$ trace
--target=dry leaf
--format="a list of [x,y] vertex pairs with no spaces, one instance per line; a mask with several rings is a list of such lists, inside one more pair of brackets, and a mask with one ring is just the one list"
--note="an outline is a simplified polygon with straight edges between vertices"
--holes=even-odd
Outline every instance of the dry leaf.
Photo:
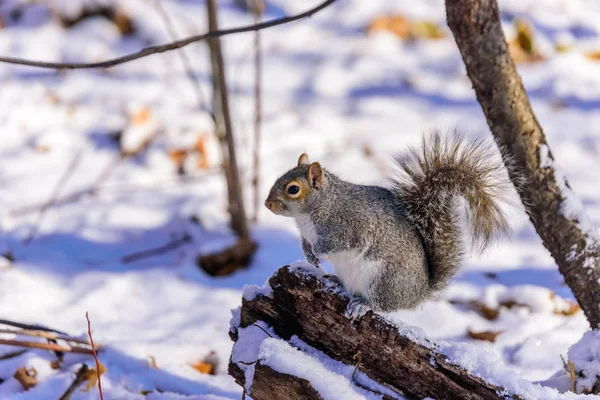
[[482,304],[479,309],[480,314],[485,318],[489,320],[496,320],[499,314],[499,310]]
[[196,363],[191,365],[195,370],[203,374],[212,374],[213,370],[213,366],[210,364],[204,361],[199,361]]
[[600,50],[596,50],[588,52],[587,52],[584,54],[587,59],[594,61],[599,61],[600,59]]
[[489,320],[495,320],[499,314],[499,310],[495,308],[489,307],[482,303],[476,300],[472,300],[467,302],[454,300],[449,300],[451,304],[464,306],[478,313],[483,317]]
[[568,305],[566,309],[555,309],[553,313],[558,314],[565,316],[571,316],[575,314],[581,310],[581,308],[578,304],[566,299],[563,301],[567,302]]
[[199,361],[196,363],[189,365],[197,371],[203,374],[207,374],[214,375],[216,374],[216,370],[218,363],[218,359],[215,352],[211,351],[204,359]]
[[196,151],[200,157],[198,163],[198,169],[204,169],[208,168],[208,157],[206,147],[207,136],[203,135],[199,135],[199,136],[194,146],[194,151]]
[[394,15],[390,16],[380,16],[371,21],[367,28],[367,33],[370,34],[383,31],[389,32],[403,39],[405,39],[409,37],[411,33],[411,29],[409,20],[405,17],[401,15]]
[[525,21],[516,19],[512,21],[517,35],[508,43],[509,47],[509,51],[514,61],[518,63],[529,63],[541,61],[545,58],[536,50],[534,42],[534,31],[532,25]]
[[368,34],[385,31],[389,32],[402,39],[435,39],[444,38],[446,35],[442,27],[434,22],[425,20],[420,20],[412,21],[403,15],[398,14],[394,15],[388,15],[378,16],[369,23],[366,30]]
[[413,38],[430,39],[440,39],[445,37],[445,33],[443,29],[437,24],[430,21],[423,20],[419,21],[415,21],[411,26],[411,35]]
[[130,35],[135,32],[135,28],[131,19],[121,10],[117,9],[112,16],[112,20],[119,30],[122,35]]
[[108,6],[97,6],[95,7],[89,7],[85,8],[77,15],[73,17],[73,16],[60,15],[58,16],[62,24],[65,28],[69,28],[88,18],[95,17],[103,17],[110,21],[115,25],[122,35],[130,35],[136,31],[131,19],[121,10]]
[[134,113],[131,119],[131,123],[135,125],[142,125],[146,123],[150,120],[150,115],[151,115],[149,110],[147,107],[143,107]]
[[150,356],[148,357],[150,366],[155,369],[159,369],[158,368],[155,357],[154,356]]
[[168,152],[168,157],[173,161],[176,166],[178,170],[182,170],[184,164],[185,158],[186,158],[188,153],[186,150],[180,149],[173,149]]
[[[84,391],[88,391],[96,386],[98,381],[98,375],[96,371],[96,369],[90,369],[86,372],[85,377],[86,382],[87,380],[87,384],[83,390]],[[107,370],[105,366],[100,362],[98,362],[98,364],[100,375],[104,374]]]
[[33,387],[37,386],[36,374],[37,376],[37,371],[33,368],[28,369],[24,367],[19,367],[13,376],[22,386],[26,391]]
[[496,339],[498,335],[502,333],[502,331],[486,331],[476,332],[469,329],[468,332],[468,336],[473,339],[487,341],[491,342],[495,342]]

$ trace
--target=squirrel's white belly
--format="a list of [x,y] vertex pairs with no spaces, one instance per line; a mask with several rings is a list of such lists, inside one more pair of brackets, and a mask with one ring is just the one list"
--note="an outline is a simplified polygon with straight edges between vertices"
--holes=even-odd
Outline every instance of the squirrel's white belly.
[[316,244],[317,238],[317,233],[316,228],[312,220],[309,216],[302,216],[300,217],[296,217],[295,220],[297,226],[302,236],[313,246]]
[[333,265],[334,270],[346,289],[353,294],[366,297],[370,296],[369,289],[377,273],[381,271],[381,262],[364,259],[362,252],[354,250],[350,250],[329,254],[323,257]]

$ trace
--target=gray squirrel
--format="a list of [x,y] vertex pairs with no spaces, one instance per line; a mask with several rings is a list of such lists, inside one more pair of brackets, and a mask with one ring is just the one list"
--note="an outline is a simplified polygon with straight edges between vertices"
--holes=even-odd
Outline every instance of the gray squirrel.
[[466,210],[466,219],[473,249],[481,251],[494,242],[510,234],[510,229],[500,205],[510,184],[504,164],[492,147],[481,140],[466,140],[457,134],[444,136],[434,133],[424,138],[421,149],[410,149],[396,158],[400,169],[400,176],[392,181],[391,188],[353,184],[343,180],[323,168],[316,162],[310,163],[306,154],[300,156],[296,167],[287,172],[275,182],[264,205],[275,214],[294,218],[301,235],[303,252],[310,263],[321,268],[320,259],[327,260],[346,289],[356,296],[349,306],[353,315],[361,315],[370,309],[386,312],[414,308],[437,291],[445,287],[458,270],[465,251],[463,240],[463,215],[460,210],[462,196]]

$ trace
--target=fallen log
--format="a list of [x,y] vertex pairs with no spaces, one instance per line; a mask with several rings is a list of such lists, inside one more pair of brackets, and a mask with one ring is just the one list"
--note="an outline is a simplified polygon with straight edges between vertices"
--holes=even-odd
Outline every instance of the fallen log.
[[521,379],[494,355],[463,343],[430,342],[420,329],[388,319],[371,311],[362,316],[354,318],[347,316],[347,306],[352,297],[343,288],[335,276],[325,275],[312,267],[294,265],[280,268],[263,287],[246,287],[241,308],[235,311],[232,319],[230,335],[234,343],[228,371],[253,399],[284,399],[419,398],[452,399],[561,398],[556,390]]

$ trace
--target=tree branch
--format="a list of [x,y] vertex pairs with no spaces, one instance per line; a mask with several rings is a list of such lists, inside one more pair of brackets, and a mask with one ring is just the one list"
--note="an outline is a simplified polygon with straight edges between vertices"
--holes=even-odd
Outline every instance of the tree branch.
[[258,24],[249,25],[235,28],[220,30],[210,31],[204,34],[196,35],[169,43],[161,45],[155,45],[144,48],[137,52],[104,61],[89,63],[66,63],[37,61],[10,57],[0,56],[0,62],[49,69],[79,69],[106,68],[125,63],[155,54],[166,52],[184,47],[192,43],[212,38],[264,29],[292,22],[311,16],[334,3],[337,0],[327,0],[317,6],[305,12],[292,16],[275,19]]

